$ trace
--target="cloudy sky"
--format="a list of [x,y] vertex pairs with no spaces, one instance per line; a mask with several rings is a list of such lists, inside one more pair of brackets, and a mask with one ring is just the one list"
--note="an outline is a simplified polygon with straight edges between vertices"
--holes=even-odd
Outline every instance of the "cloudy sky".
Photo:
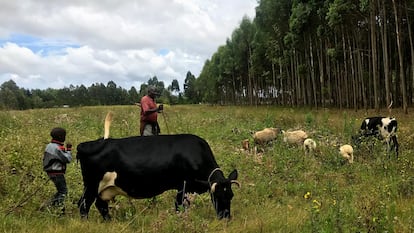
[[206,60],[210,58],[220,45],[224,45],[226,40],[239,25],[244,15],[254,19],[257,0],[84,0],[0,0],[0,84],[11,79],[20,87],[30,89],[60,88],[83,84],[87,87],[95,83],[107,84],[111,80],[128,91],[134,85],[138,90],[140,85],[155,76],[167,86],[176,78],[179,82],[181,89],[187,72],[191,71],[197,78]]

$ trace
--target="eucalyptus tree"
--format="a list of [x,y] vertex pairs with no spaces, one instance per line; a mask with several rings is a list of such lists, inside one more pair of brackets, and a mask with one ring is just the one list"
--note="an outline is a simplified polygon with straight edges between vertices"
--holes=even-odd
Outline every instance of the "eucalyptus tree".
[[192,73],[188,71],[186,75],[186,77],[184,81],[184,95],[189,103],[197,103],[200,101],[197,94],[196,83],[196,78]]
[[73,97],[72,102],[71,102],[67,104],[75,106],[90,105],[89,102],[90,96],[88,90],[84,85],[79,85],[81,86],[77,86],[72,90],[73,94]]
[[0,87],[0,109],[19,109],[19,100],[18,102],[19,94],[19,89],[15,82],[12,80],[11,80],[4,82]]
[[239,27],[233,31],[231,39],[235,46],[234,53],[235,61],[238,71],[241,76],[242,84],[242,91],[247,93],[248,103],[252,105],[257,101],[255,90],[256,83],[254,71],[252,68],[253,64],[252,56],[253,50],[253,40],[255,35],[256,29],[254,24],[249,18],[245,16],[242,20]]
[[228,79],[229,89],[232,95],[231,97],[234,104],[240,104],[241,102],[242,93],[241,82],[241,76],[240,69],[237,63],[236,62],[236,52],[235,52],[237,48],[236,45],[231,39],[227,38],[226,42],[225,49],[223,56],[227,57],[226,58],[223,65]]
[[88,89],[89,94],[91,98],[90,100],[90,104],[93,105],[104,105],[106,97],[105,98],[106,90],[106,86],[102,83],[93,83]]
[[60,106],[66,105],[70,105],[73,99],[73,93],[72,93],[70,88],[68,87],[63,87],[65,88],[58,89],[56,90],[56,94],[55,105]]
[[217,97],[216,78],[214,78],[218,76],[217,72],[217,68],[215,66],[214,62],[216,55],[217,57],[216,53],[213,55],[211,60],[206,60],[198,78],[196,82],[196,89],[201,92],[200,93],[200,100],[201,102],[212,103],[216,103],[218,99]]
[[404,66],[402,42],[401,27],[400,29],[401,11],[397,7],[395,0],[392,0],[394,13],[395,21],[395,27],[396,35],[397,47],[399,62],[399,68],[400,82],[402,94],[402,103],[403,109],[405,113],[408,113],[408,106],[407,99],[406,84]]
[[[307,1],[295,0],[292,5],[292,12],[289,21],[289,32],[290,44],[293,56],[291,60],[292,64],[292,70],[296,71],[293,76],[294,80],[294,87],[296,90],[296,102],[300,105],[310,105],[309,100],[311,100],[309,89],[305,87],[313,87],[314,83],[310,75],[309,65],[308,61],[312,55],[313,51],[311,51],[312,45],[312,25],[311,21],[313,8],[311,2]],[[316,98],[313,98],[315,106],[317,106]]]
[[180,93],[180,88],[179,83],[177,79],[173,79],[171,84],[168,89],[169,89],[169,91],[178,93],[179,91]]
[[218,80],[221,85],[222,86],[220,90],[223,94],[224,101],[227,103],[237,104],[239,97],[238,99],[239,92],[236,88],[236,78],[238,75],[234,57],[234,44],[228,38],[225,45],[219,47],[218,52],[220,58],[217,69],[218,68],[220,75]]
[[[411,0],[409,5],[406,0],[404,5],[408,32],[408,38],[410,50],[411,62],[410,67],[411,65],[411,85],[407,88],[410,89],[408,101],[413,99],[414,83],[414,45],[413,30],[412,26],[413,27],[412,21],[414,16],[414,2],[412,1]],[[409,102],[412,103],[412,101]]]
[[281,0],[277,1],[269,0],[261,0],[256,10],[256,15],[254,22],[257,27],[257,35],[255,38],[254,45],[256,49],[254,52],[257,63],[267,60],[263,65],[263,69],[260,73],[267,78],[270,70],[271,84],[272,86],[270,92],[273,98],[281,97],[281,103],[282,105],[286,104],[285,99],[285,93],[288,93],[291,88],[288,81],[288,63],[285,55],[287,54],[283,38],[289,32],[289,24],[288,24],[291,11],[292,1],[290,0]]
[[[329,3],[326,15],[327,24],[333,32],[333,40],[330,42],[334,45],[328,50],[329,58],[333,64],[333,75],[335,79],[335,84],[332,93],[337,93],[336,96],[339,107],[343,106],[348,107],[352,104],[356,110],[359,106],[360,101],[367,109],[368,105],[367,96],[374,96],[372,95],[365,95],[366,91],[372,89],[367,89],[364,78],[366,59],[372,56],[366,52],[368,51],[365,45],[370,44],[367,39],[368,37],[367,32],[368,18],[361,10],[368,9],[364,2],[366,1],[346,0],[334,0]],[[372,82],[367,86],[373,86]]]

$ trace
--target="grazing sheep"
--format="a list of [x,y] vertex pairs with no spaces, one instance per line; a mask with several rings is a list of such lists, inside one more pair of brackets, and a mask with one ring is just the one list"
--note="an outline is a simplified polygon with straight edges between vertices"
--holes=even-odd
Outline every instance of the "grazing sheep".
[[313,152],[316,148],[316,142],[312,139],[310,138],[308,138],[304,140],[303,146],[305,153],[305,155],[309,155],[308,154]]
[[347,159],[349,163],[353,163],[353,147],[351,145],[345,144],[347,145],[342,145],[339,150],[339,151],[342,156],[343,157]]
[[305,140],[308,136],[307,133],[302,130],[288,131],[286,131],[282,130],[283,137],[283,141],[288,143],[289,144],[303,145],[303,144]]
[[263,144],[267,143],[276,139],[279,133],[279,129],[277,128],[266,128],[262,130],[255,132],[253,135],[254,142],[257,144],[263,145]]

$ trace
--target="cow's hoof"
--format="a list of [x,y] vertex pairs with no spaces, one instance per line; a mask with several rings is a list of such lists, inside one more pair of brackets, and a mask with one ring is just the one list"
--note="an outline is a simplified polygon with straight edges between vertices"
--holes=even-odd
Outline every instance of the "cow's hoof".
[[106,215],[104,216],[103,217],[104,221],[107,221],[105,222],[110,221],[111,221],[111,216],[110,215]]

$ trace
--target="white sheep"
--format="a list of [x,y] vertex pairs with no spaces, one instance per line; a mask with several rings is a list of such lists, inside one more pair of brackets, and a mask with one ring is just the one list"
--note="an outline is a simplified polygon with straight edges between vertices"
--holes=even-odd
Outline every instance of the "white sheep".
[[305,156],[306,155],[314,151],[315,151],[316,147],[316,143],[313,139],[309,138],[308,138],[304,140],[303,147],[305,152]]
[[262,130],[255,132],[253,135],[254,142],[257,144],[263,145],[263,144],[267,143],[276,139],[279,133],[279,129],[277,128],[266,128]]
[[347,159],[349,163],[353,163],[354,156],[353,155],[353,147],[351,145],[345,144],[347,145],[342,145],[339,150],[339,152],[342,156],[343,158]]
[[289,144],[291,144],[302,145],[308,136],[306,132],[302,130],[288,131],[286,131],[282,130],[283,137],[283,141]]

